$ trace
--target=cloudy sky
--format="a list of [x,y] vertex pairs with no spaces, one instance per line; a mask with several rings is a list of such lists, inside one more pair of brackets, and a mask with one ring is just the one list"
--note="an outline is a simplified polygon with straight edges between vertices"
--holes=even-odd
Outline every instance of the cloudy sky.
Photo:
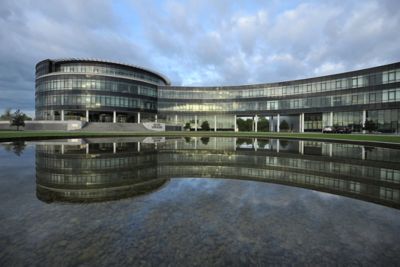
[[400,0],[338,0],[316,1],[276,0],[238,1],[228,0],[144,1],[60,0],[56,1],[40,0],[0,0],[0,113],[7,107],[19,108],[31,114],[34,109],[34,66],[38,61],[48,58],[80,57],[105,59],[129,63],[154,69],[168,76],[174,85],[232,85],[280,81],[329,74],[400,61]]

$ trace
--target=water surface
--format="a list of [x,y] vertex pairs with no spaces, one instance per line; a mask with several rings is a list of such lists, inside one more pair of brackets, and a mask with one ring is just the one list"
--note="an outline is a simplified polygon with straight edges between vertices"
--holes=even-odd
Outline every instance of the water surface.
[[302,141],[219,138],[188,138],[184,139],[146,138],[116,138],[110,139],[75,139],[3,144],[0,153],[0,266],[30,265],[93,266],[129,265],[147,266],[264,265],[268,264],[283,265],[396,265],[400,259],[400,200],[399,196],[400,170],[400,150],[344,144]]

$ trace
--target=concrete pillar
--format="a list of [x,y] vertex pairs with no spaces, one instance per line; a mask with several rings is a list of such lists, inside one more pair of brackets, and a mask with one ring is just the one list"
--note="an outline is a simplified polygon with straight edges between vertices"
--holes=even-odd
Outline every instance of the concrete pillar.
[[237,123],[237,115],[234,115],[234,131],[237,132],[238,132]]
[[365,131],[364,128],[366,123],[367,117],[366,110],[363,110],[362,117],[362,128],[363,128],[362,132],[365,133],[366,133],[366,129]]
[[113,111],[113,123],[116,123],[117,122],[116,111]]
[[278,138],[276,144],[276,150],[278,154],[280,151],[280,141]]
[[332,157],[333,155],[333,144],[331,143],[327,146],[329,146],[329,157]]
[[89,110],[86,110],[86,122],[89,122]]
[[179,141],[175,140],[175,150],[179,149],[178,148],[178,142]]
[[255,151],[257,151],[258,147],[258,141],[256,137],[253,142],[253,146]]
[[254,129],[256,133],[258,130],[258,117],[259,116],[255,115],[254,120],[255,125],[255,129]]
[[277,132],[280,132],[280,114],[277,114]]
[[197,150],[197,137],[194,137],[195,145],[194,149]]
[[157,124],[158,121],[158,117],[156,113],[155,115],[155,121]]
[[141,117],[140,112],[138,112],[137,119],[137,123],[141,123]]
[[61,154],[64,154],[64,144],[61,144]]
[[237,143],[237,139],[235,136],[233,139],[233,146],[235,152],[236,150]]
[[89,144],[86,144],[86,148],[85,146],[86,150],[86,154],[89,154],[90,150],[89,152]]
[[64,110],[61,110],[61,121],[64,121]]
[[216,133],[217,129],[217,117],[215,114],[214,119],[214,130]]
[[197,119],[197,115],[195,115],[195,131],[197,131],[198,126]]
[[138,142],[137,145],[137,152],[140,152],[140,142]]
[[299,132],[302,133],[304,132],[304,113],[301,113],[299,116]]
[[113,142],[113,154],[116,154],[117,144],[116,142]]
[[302,131],[302,113],[300,113],[299,116],[299,133],[303,132]]
[[329,125],[327,126],[333,126],[333,112],[330,112],[329,115]]
[[175,125],[179,124],[178,123],[178,117],[176,113],[175,115]]

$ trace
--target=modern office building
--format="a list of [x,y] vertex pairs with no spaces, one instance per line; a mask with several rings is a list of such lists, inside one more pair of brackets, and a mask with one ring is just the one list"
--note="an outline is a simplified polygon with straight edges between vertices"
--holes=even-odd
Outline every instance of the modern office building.
[[271,131],[280,131],[281,125],[285,120],[286,129],[300,132],[309,131],[320,131],[325,125],[349,126],[355,131],[361,131],[367,120],[375,123],[379,131],[388,132],[400,132],[400,62],[366,69],[319,77],[289,81],[251,85],[235,86],[197,87],[172,86],[164,76],[140,67],[105,61],[80,59],[43,60],[36,65],[36,120],[62,120],[75,119],[100,122],[138,122],[146,120],[164,122],[168,124],[184,126],[188,122],[193,130],[200,129],[202,122],[207,121],[213,130],[237,130],[237,118],[253,118],[253,130],[258,131],[258,122],[260,118],[267,118]]
[[36,120],[82,120],[94,122],[141,122],[141,120],[152,120],[157,113],[157,92],[159,86],[171,84],[165,77],[152,71],[140,67],[105,61],[80,59],[63,59],[51,60],[47,59],[38,63],[36,67],[36,94],[35,98],[36,114]]

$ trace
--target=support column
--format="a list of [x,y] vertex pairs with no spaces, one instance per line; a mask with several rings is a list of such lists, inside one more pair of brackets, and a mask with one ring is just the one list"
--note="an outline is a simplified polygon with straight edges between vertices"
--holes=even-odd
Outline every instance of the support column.
[[178,123],[178,117],[176,113],[175,115],[175,125],[179,124]]
[[333,155],[333,144],[331,143],[327,146],[329,146],[329,157],[332,157]]
[[366,110],[363,110],[362,117],[362,129],[363,127],[362,132],[365,133],[366,133],[366,130],[364,130],[367,118]]
[[195,115],[195,130],[196,132],[198,127],[197,120],[197,115]]
[[137,119],[137,123],[141,123],[141,117],[140,112],[138,112]]
[[89,122],[89,110],[86,110],[86,122]]
[[158,116],[159,115],[155,114],[155,121],[157,124],[158,120]]
[[258,130],[258,117],[256,114],[254,118],[255,126],[255,132],[259,131]]
[[258,147],[258,141],[256,137],[253,142],[254,150],[257,151]]
[[237,139],[235,136],[233,139],[233,146],[235,152],[236,150],[237,143]]
[[64,144],[61,144],[61,154],[64,154]]
[[237,123],[237,115],[234,115],[234,131],[237,132],[238,132]]
[[299,132],[302,133],[304,132],[304,113],[301,113],[299,116]]
[[64,121],[64,110],[61,110],[61,121]]
[[137,152],[140,152],[140,142],[138,142],[137,145]]
[[116,111],[113,111],[113,123],[116,123],[117,119],[116,118]]
[[113,142],[113,154],[116,154],[117,147],[117,143],[115,142]]
[[280,114],[277,114],[277,132],[280,132]]
[[86,154],[89,154],[90,150],[89,152],[89,143],[87,143],[85,149],[86,147]]
[[278,154],[280,151],[280,139],[277,139],[276,146],[276,150]]
[[333,125],[333,112],[330,112],[329,115],[329,125],[327,125],[332,127]]
[[217,117],[215,114],[214,119],[214,131],[217,132]]
[[194,145],[195,145],[194,149],[197,150],[197,137],[194,137],[194,142],[195,140]]

